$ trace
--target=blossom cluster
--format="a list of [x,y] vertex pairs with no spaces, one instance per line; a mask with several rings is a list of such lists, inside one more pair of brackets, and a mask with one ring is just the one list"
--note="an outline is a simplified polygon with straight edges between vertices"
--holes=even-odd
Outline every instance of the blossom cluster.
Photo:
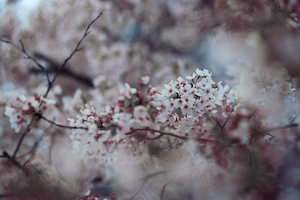
[[[175,80],[165,84],[163,89],[159,90],[149,85],[149,77],[143,77],[140,82],[141,90],[134,89],[127,84],[120,90],[116,102],[107,106],[103,112],[97,112],[94,106],[88,102],[80,111],[81,115],[77,115],[77,119],[69,118],[69,125],[73,127],[72,132],[73,142],[78,151],[89,156],[103,157],[102,161],[110,163],[119,162],[126,149],[142,163],[146,155],[159,155],[175,149],[183,154],[187,153],[194,159],[192,163],[198,165],[202,162],[197,151],[202,148],[201,153],[208,157],[212,157],[219,166],[228,168],[231,161],[236,159],[233,153],[235,147],[240,149],[238,155],[248,151],[248,148],[252,149],[270,148],[268,142],[271,136],[265,123],[263,124],[264,116],[259,113],[262,105],[250,103],[242,96],[239,85],[231,88],[227,85],[223,86],[221,82],[215,83],[212,78],[212,73],[205,69],[196,69],[192,75],[185,78],[179,77]],[[293,96],[291,85],[288,76],[281,70],[272,70],[269,77],[274,77],[274,72],[282,75],[274,80],[265,79],[266,82],[273,81],[271,85],[282,84],[288,88],[281,87],[282,91],[276,91],[283,96]],[[265,94],[269,96],[275,92],[270,90]]]
[[203,119],[206,117],[219,116],[218,110],[223,114],[222,116],[226,118],[233,112],[234,108],[237,104],[238,96],[238,87],[230,89],[228,85],[222,86],[220,81],[217,85],[211,78],[212,74],[206,69],[202,70],[196,69],[192,76],[188,76],[186,81],[180,76],[176,81],[172,81],[161,91],[148,85],[148,77],[142,79],[141,83],[142,87],[142,91],[138,91],[127,84],[120,92],[116,105],[106,106],[106,111],[96,114],[93,104],[87,104],[80,110],[81,114],[75,119],[69,118],[69,126],[80,128],[72,130],[72,136],[76,145],[82,153],[89,154],[106,155],[112,150],[114,145],[124,144],[129,145],[133,149],[138,149],[135,143],[139,145],[145,143],[149,140],[158,139],[167,133],[174,134],[175,137],[187,137],[196,138],[208,131],[207,129],[212,127],[203,125]]
[[55,104],[55,101],[50,99],[44,98],[43,96],[39,95],[30,96],[20,95],[21,96],[16,96],[11,98],[9,103],[5,108],[5,112],[4,114],[9,117],[11,125],[11,128],[15,130],[15,132],[19,132],[22,126],[22,125],[26,124],[28,125],[33,118],[38,113],[42,114],[42,112],[47,110],[51,105]]
[[[80,111],[82,115],[77,116],[77,119],[69,119],[70,126],[80,127],[84,128],[79,130],[77,129],[72,130],[74,140],[79,142],[83,152],[90,154],[96,153],[101,155],[109,152],[108,151],[107,146],[111,146],[111,144],[117,144],[122,141],[131,130],[144,127],[150,128],[154,128],[155,124],[151,117],[147,112],[147,106],[152,99],[147,99],[154,95],[156,92],[148,90],[149,97],[144,95],[128,85],[127,83],[120,93],[117,104],[112,106],[106,106],[106,111],[96,114],[95,110],[92,104],[86,104]],[[148,112],[154,112],[154,108],[149,108]]]
[[211,114],[217,113],[216,106],[229,106],[237,101],[238,95],[238,91],[237,87],[230,90],[229,86],[227,85],[223,87],[220,81],[217,85],[211,78],[212,74],[207,71],[206,69],[202,70],[196,69],[192,76],[185,77],[189,80],[187,81],[180,77],[176,81],[172,81],[168,84],[165,85],[165,88],[162,92],[162,96],[165,100],[167,106],[167,110],[171,112],[179,108],[184,116],[188,116],[201,117],[205,114],[213,113]]

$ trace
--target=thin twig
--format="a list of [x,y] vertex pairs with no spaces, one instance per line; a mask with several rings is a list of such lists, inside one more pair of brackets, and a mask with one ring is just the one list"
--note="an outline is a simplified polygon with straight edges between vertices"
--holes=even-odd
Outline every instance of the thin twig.
[[272,128],[267,129],[266,131],[274,131],[275,130],[288,128],[297,127],[300,125],[296,123],[291,123],[286,125],[285,125]]
[[25,168],[22,167],[22,166],[18,161],[5,151],[3,151],[3,155],[0,157],[6,158],[10,161],[15,165],[24,171],[26,175],[28,172]]
[[[172,133],[166,132],[161,131],[147,128],[142,128],[138,129],[134,129],[129,132],[128,132],[124,135],[130,135],[137,131],[148,131],[160,133],[161,134],[157,136],[152,138],[148,137],[145,137],[146,140],[154,140],[159,138],[165,135],[170,136],[184,140],[188,140],[190,138],[183,136],[177,135]],[[220,142],[217,141],[204,138],[192,138],[195,140],[201,142],[218,143]]]
[[[29,154],[31,153],[30,157],[24,162],[23,167],[25,167],[30,161],[33,158],[38,147],[40,142],[48,135],[50,130],[53,126],[53,124],[51,124],[45,131],[44,129],[44,134],[36,141],[34,145],[29,152],[23,155],[18,157],[18,158]],[[54,123],[55,118],[53,121]]]
[[24,139],[24,138],[30,130],[30,128],[33,122],[33,118],[36,116],[33,116],[31,121],[24,132],[23,133],[21,137],[18,142],[17,146],[13,154],[12,159],[15,159],[20,147],[21,146]]
[[[130,135],[137,131],[148,131],[160,133],[162,135],[166,135],[174,137],[185,140],[187,140],[190,138],[182,136],[167,132],[165,132],[157,130],[146,128],[142,128],[138,129],[134,129],[124,135]],[[159,137],[161,137],[160,135]],[[149,139],[148,137],[147,139]]]
[[81,48],[79,48],[80,45],[84,39],[90,32],[89,30],[91,26],[102,14],[102,12],[100,12],[100,14],[90,23],[86,29],[84,34],[80,41],[78,42],[76,47],[75,49],[70,55],[64,62],[60,67],[55,75],[53,79],[48,86],[48,88],[44,96],[45,97],[47,97],[48,94],[51,89],[53,84],[63,68],[64,68],[67,63],[73,56],[76,52],[81,50]]
[[[48,87],[44,97],[47,97],[48,94],[51,89],[53,84],[60,72],[65,66],[67,63],[73,56],[77,51],[81,51],[79,47],[82,42],[84,39],[90,32],[89,30],[91,26],[102,14],[102,11],[88,26],[85,31],[84,35],[78,43],[75,49],[67,59],[63,63],[54,77],[52,81],[51,82],[48,73],[45,69],[37,60],[32,57],[27,53],[23,43],[20,39],[21,48],[14,44],[13,42],[0,38],[0,41],[6,43],[10,44],[18,50],[22,52],[26,55],[26,58],[31,60],[40,68],[46,72],[48,83]],[[54,122],[45,118],[40,115],[35,114],[32,118],[30,122],[25,130],[21,136],[19,140],[16,148],[12,156],[11,156],[5,152],[6,154],[2,153],[4,154],[0,157],[5,157],[12,161],[15,165],[26,171],[24,167],[16,160],[16,156],[20,148],[25,137],[28,133],[30,130],[31,126],[33,123],[36,116],[38,116],[44,120],[52,124],[61,128],[78,129],[87,129],[83,127],[74,127],[66,126],[54,123]],[[42,103],[42,101],[40,105],[41,107]]]
[[[44,134],[34,143],[39,143],[43,138],[45,136],[49,133],[48,132],[53,126],[51,123],[50,126],[46,129],[44,129]],[[29,154],[30,152],[31,154],[34,149],[35,145],[34,145],[30,151],[22,155],[17,157],[18,158],[24,157],[25,156]]]
[[21,52],[26,55],[26,59],[28,59],[34,62],[39,68],[45,72],[47,79],[49,85],[50,83],[50,78],[47,70],[34,58],[27,53],[23,43],[22,40],[19,40],[20,44],[21,44],[21,48],[15,44],[11,41],[5,40],[1,38],[0,37],[0,41],[11,45]]
[[221,151],[225,148],[229,146],[223,145],[225,146],[222,146],[211,154],[206,156],[207,159],[209,159],[213,157],[213,156]]
[[192,138],[195,140],[201,142],[215,143],[221,144],[219,143],[221,142],[214,140],[212,140],[204,138]]
[[72,129],[83,129],[87,130],[87,128],[85,127],[68,126],[55,123],[55,122],[48,119],[44,117],[40,114],[37,113],[37,114],[39,118],[44,120],[53,125],[61,128]]
[[[74,71],[66,65],[60,72],[60,74],[63,74],[83,83],[89,86],[90,87],[94,88],[94,86],[93,82],[91,78],[80,73],[78,73]],[[38,59],[40,59],[46,62],[49,66],[47,69],[47,73],[48,71],[49,75],[51,74],[56,74],[60,67],[60,64],[59,64],[50,58],[40,53],[36,52],[34,52],[34,57]],[[38,73],[36,74],[42,73],[46,73],[42,70],[40,69],[33,67],[35,68],[31,68],[30,71],[32,73]]]
[[131,200],[133,200],[136,195],[140,192],[145,185],[149,179],[155,176],[167,173],[170,171],[168,170],[165,170],[158,172],[147,175],[143,178],[141,179],[143,182],[142,184],[138,189],[132,196],[130,199]]
[[36,141],[34,145],[28,153],[31,153],[30,157],[23,163],[23,167],[24,167],[31,161],[35,154],[40,142],[50,133],[47,131],[52,127],[52,123],[51,126],[48,128],[49,129],[44,131],[45,133]]
[[32,125],[36,116],[33,116],[30,122],[25,130],[21,136],[19,140],[15,150],[12,156],[11,156],[5,151],[3,152],[3,156],[1,157],[7,157],[9,161],[12,161],[14,165],[15,164],[18,167],[22,169],[25,174],[28,174],[28,172],[25,167],[20,164],[16,159],[16,156],[19,150],[26,135],[29,133],[31,125]]
[[228,118],[221,127],[223,129],[229,120],[229,118]]
[[163,197],[166,187],[176,176],[173,176],[163,187],[160,194],[160,200],[163,200]]
[[[0,38],[0,41],[6,43],[10,44],[11,45],[18,50],[26,55],[26,59],[28,59],[32,61],[40,68],[44,71],[45,71],[47,78],[48,84],[50,84],[50,80],[48,72],[45,69],[38,61],[27,53],[23,43],[22,40],[20,40],[21,48],[12,42],[7,40],[5,40]],[[16,156],[23,141],[25,137],[29,131],[34,119],[34,117],[33,117],[29,124],[23,133],[21,137],[18,142],[17,146],[11,158],[8,158],[13,161],[17,166],[22,168],[22,167],[16,160]]]

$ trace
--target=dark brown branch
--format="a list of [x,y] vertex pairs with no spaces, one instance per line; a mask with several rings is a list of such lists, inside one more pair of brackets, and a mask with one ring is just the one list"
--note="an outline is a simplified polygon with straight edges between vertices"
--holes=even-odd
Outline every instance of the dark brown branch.
[[10,161],[15,165],[24,171],[26,175],[28,172],[25,168],[22,167],[22,166],[18,161],[5,151],[3,151],[3,155],[1,155],[2,158],[6,158]]
[[28,125],[26,129],[21,136],[19,140],[15,150],[12,156],[7,153],[6,151],[3,151],[3,155],[0,157],[5,157],[14,164],[18,167],[22,169],[26,175],[29,172],[23,167],[22,166],[16,159],[16,156],[20,148],[25,137],[28,133],[30,130],[30,128],[34,120],[35,116],[33,116],[31,121]]
[[31,149],[27,154],[31,153],[30,157],[23,163],[23,168],[32,160],[35,154],[40,142],[42,141],[44,137],[48,134],[46,130],[45,133],[36,141],[34,145]]
[[[138,129],[134,129],[124,135],[130,135],[137,131],[148,131],[160,133],[161,134],[157,136],[152,138],[148,137],[147,137],[144,139],[150,140],[154,140],[159,138],[165,135],[170,136],[184,140],[188,140],[190,138],[183,136],[177,135],[172,133],[166,132],[161,131],[147,128],[142,128]],[[204,138],[192,138],[195,140],[201,142],[220,143],[217,141]]]
[[75,49],[59,68],[57,73],[55,75],[53,79],[48,86],[47,90],[44,96],[45,97],[47,97],[48,94],[51,89],[53,84],[63,68],[65,67],[67,63],[73,56],[77,51],[80,51],[79,45],[80,46],[82,42],[85,38],[90,32],[89,30],[91,26],[102,14],[102,12],[100,12],[100,14],[90,23],[86,29],[84,34],[80,41],[78,42],[76,47]]
[[[6,43],[10,44],[18,50],[22,52],[26,55],[26,59],[28,59],[32,61],[40,68],[46,72],[48,83],[48,87],[44,97],[47,97],[48,94],[51,89],[53,84],[60,72],[65,66],[67,63],[73,56],[77,51],[81,51],[79,47],[82,42],[86,36],[90,33],[89,31],[90,27],[102,14],[101,12],[88,26],[85,31],[84,35],[78,43],[75,49],[67,59],[63,63],[54,77],[52,81],[51,82],[48,73],[45,69],[37,60],[32,57],[27,53],[23,43],[20,39],[21,48],[14,44],[13,42],[0,38],[0,41]],[[20,168],[26,173],[27,173],[27,169],[26,171],[24,167],[27,163],[26,161],[23,166],[16,160],[16,156],[20,148],[25,137],[28,133],[30,130],[30,128],[34,121],[37,116],[50,123],[61,128],[78,129],[85,129],[87,128],[79,127],[74,127],[66,126],[54,123],[54,122],[45,118],[38,114],[35,114],[32,118],[30,122],[25,130],[21,136],[19,140],[15,150],[12,156],[11,156],[5,151],[4,151],[2,156],[0,157],[5,157],[7,158]],[[41,102],[40,107],[42,104]]]
[[[166,135],[174,137],[185,140],[187,140],[190,138],[182,136],[171,133],[161,131],[147,128],[142,128],[138,129],[134,129],[124,135],[130,135],[137,131],[147,131],[156,132],[162,134],[159,136],[156,137],[158,138],[162,136],[162,135]],[[148,139],[150,139],[149,137]]]
[[44,129],[44,134],[39,138],[37,140],[34,145],[29,152],[23,155],[18,157],[18,158],[21,157],[25,156],[29,154],[31,154],[29,158],[24,162],[23,167],[25,167],[33,158],[35,154],[40,142],[49,134],[49,130],[53,127],[53,124],[51,124],[50,127],[48,127],[45,131]]
[[23,43],[22,40],[20,40],[21,48],[17,46],[17,45],[10,41],[2,39],[1,37],[0,40],[0,41],[11,45],[21,52],[27,56],[25,58],[30,60],[34,62],[39,68],[45,72],[47,79],[49,85],[50,83],[50,78],[48,73],[45,68],[46,67],[44,67],[34,58],[27,53]]
[[[90,87],[94,88],[94,85],[92,79],[89,77],[79,73],[77,73],[71,69],[66,65],[62,70],[61,68],[60,74],[63,74],[72,78]],[[37,52],[34,52],[34,57],[36,57],[38,59],[45,61],[49,66],[46,70],[49,74],[53,74],[57,73],[60,67],[60,64],[59,64],[53,60],[42,54]],[[46,72],[42,70],[34,67],[30,69],[31,74],[32,73],[44,73]]]
[[201,142],[215,143],[221,143],[215,140],[212,140],[204,138],[192,138],[195,140]]
[[282,129],[288,128],[297,127],[300,125],[296,123],[291,123],[286,125],[285,125],[272,128],[267,129],[266,131],[272,131]]
[[68,126],[55,123],[55,122],[48,119],[44,117],[40,114],[37,113],[36,116],[37,114],[39,118],[44,120],[53,125],[61,128],[72,129],[83,129],[87,130],[87,128],[85,127]]
[[[21,48],[14,44],[13,42],[6,40],[0,38],[0,41],[6,43],[10,44],[18,50],[26,55],[26,59],[28,59],[32,61],[42,70],[46,73],[47,80],[49,85],[51,84],[49,76],[49,74],[43,66],[34,58],[28,54],[22,41],[23,40],[20,40]],[[12,160],[16,162],[19,167],[19,165],[22,166],[17,162],[16,161],[16,156],[23,141],[25,137],[30,130],[30,128],[33,122],[34,118],[34,115],[33,117],[26,129],[19,140],[16,148],[11,159]],[[40,107],[42,104],[41,102]]]
[[37,140],[36,141],[34,145],[29,152],[26,153],[22,155],[17,157],[18,158],[24,157],[25,156],[31,153],[33,153],[33,152],[38,146],[38,144],[36,143],[38,143],[47,135],[49,130],[54,126],[51,124],[50,127],[45,130],[44,129],[44,134]]
[[25,167],[30,161],[34,156],[37,148],[39,144],[40,141],[36,142],[35,142],[34,146],[32,148],[29,153],[31,152],[31,154],[29,158],[25,161],[22,167]]
[[31,121],[24,132],[23,133],[21,137],[18,142],[17,146],[12,157],[12,159],[16,160],[15,159],[20,147],[21,146],[25,136],[27,135],[30,130],[30,128],[33,122],[34,116],[33,116]]
[[223,129],[229,120],[229,118],[228,118],[221,127]]

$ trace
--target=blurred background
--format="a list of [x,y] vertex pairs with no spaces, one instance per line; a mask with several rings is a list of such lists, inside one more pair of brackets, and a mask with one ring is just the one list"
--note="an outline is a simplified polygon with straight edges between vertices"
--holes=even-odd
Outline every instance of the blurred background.
[[[139,79],[147,75],[151,77],[150,84],[160,89],[167,83],[179,76],[184,77],[193,73],[196,68],[211,70],[216,83],[221,81],[232,86],[239,83],[239,77],[248,75],[257,69],[266,69],[279,68],[286,69],[295,88],[300,87],[300,75],[299,0],[293,0],[160,0],[5,0],[0,0],[0,38],[20,46],[19,40],[21,39],[28,54],[37,59],[48,71],[53,76],[64,61],[74,50],[78,42],[82,37],[88,24],[102,11],[102,15],[91,28],[90,32],[81,45],[81,51],[77,52],[57,79],[56,84],[62,86],[52,93],[58,100],[58,106],[51,116],[62,123],[67,123],[67,118],[59,117],[61,110],[67,116],[75,116],[81,106],[89,99],[101,105],[109,104],[115,94],[114,88],[126,83],[133,87],[139,88]],[[55,130],[40,145],[41,153],[37,154],[30,166],[44,166],[48,172],[34,171],[34,178],[43,173],[62,188],[53,188],[60,192],[61,199],[70,198],[65,196],[64,191],[72,191],[76,194],[82,194],[82,189],[87,188],[94,178],[100,176],[109,183],[114,175],[108,176],[95,159],[89,166],[82,163],[74,152],[69,151],[71,145],[66,133]],[[0,42],[0,91],[1,105],[5,105],[7,91],[16,91],[21,94],[26,91],[43,90],[47,83],[45,75],[32,61],[24,58],[24,54],[11,45]],[[0,138],[0,150],[13,151],[19,135],[12,133],[4,114],[4,107],[1,106]],[[22,152],[29,150],[46,130],[45,126],[38,127],[25,140]],[[19,177],[12,169],[10,175],[2,176],[2,182],[7,182],[12,176]],[[56,157],[44,154],[51,147]],[[41,164],[46,160],[55,164],[51,165]],[[90,171],[79,176],[73,176],[83,171]],[[300,163],[291,163],[293,170]],[[44,181],[40,180],[33,183],[38,185]],[[8,169],[4,161],[1,167]],[[105,94],[98,98],[98,93]]]

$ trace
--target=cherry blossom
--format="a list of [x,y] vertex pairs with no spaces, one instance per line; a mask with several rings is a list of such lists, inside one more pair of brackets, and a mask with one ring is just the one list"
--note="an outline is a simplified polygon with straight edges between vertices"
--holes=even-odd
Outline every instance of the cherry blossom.
[[[1,197],[7,195],[13,199],[73,199],[77,195],[84,199],[225,199],[297,199],[299,178],[295,175],[300,165],[294,160],[299,160],[299,79],[297,71],[299,50],[299,3],[295,0],[257,1],[220,0],[208,1],[189,1],[175,0],[153,1],[129,0],[119,2],[111,0],[101,1],[49,1],[42,2],[30,16],[30,22],[25,26],[14,14],[21,8],[18,0],[1,4],[0,66],[0,103],[3,115],[0,125],[1,151]],[[90,35],[72,54],[82,49],[75,58],[66,64],[69,53],[74,50],[74,41],[82,37],[81,32],[100,11],[104,12],[100,20],[85,35]],[[37,196],[36,184],[40,190],[47,195]],[[24,134],[10,135],[11,130]],[[59,193],[55,197],[44,191]],[[62,68],[59,63],[67,58]],[[55,76],[59,76],[55,82],[50,80]],[[31,195],[22,197],[24,191]],[[40,64],[31,59],[31,54]],[[109,167],[116,172],[108,172]]]
[[48,106],[55,104],[55,101],[37,95],[31,96],[20,95],[18,98],[18,96],[14,97],[10,100],[10,102],[5,108],[5,112],[4,114],[10,118],[11,128],[15,130],[16,133],[20,132],[21,126],[25,124],[29,124],[33,117],[38,113],[46,111],[48,108]]

